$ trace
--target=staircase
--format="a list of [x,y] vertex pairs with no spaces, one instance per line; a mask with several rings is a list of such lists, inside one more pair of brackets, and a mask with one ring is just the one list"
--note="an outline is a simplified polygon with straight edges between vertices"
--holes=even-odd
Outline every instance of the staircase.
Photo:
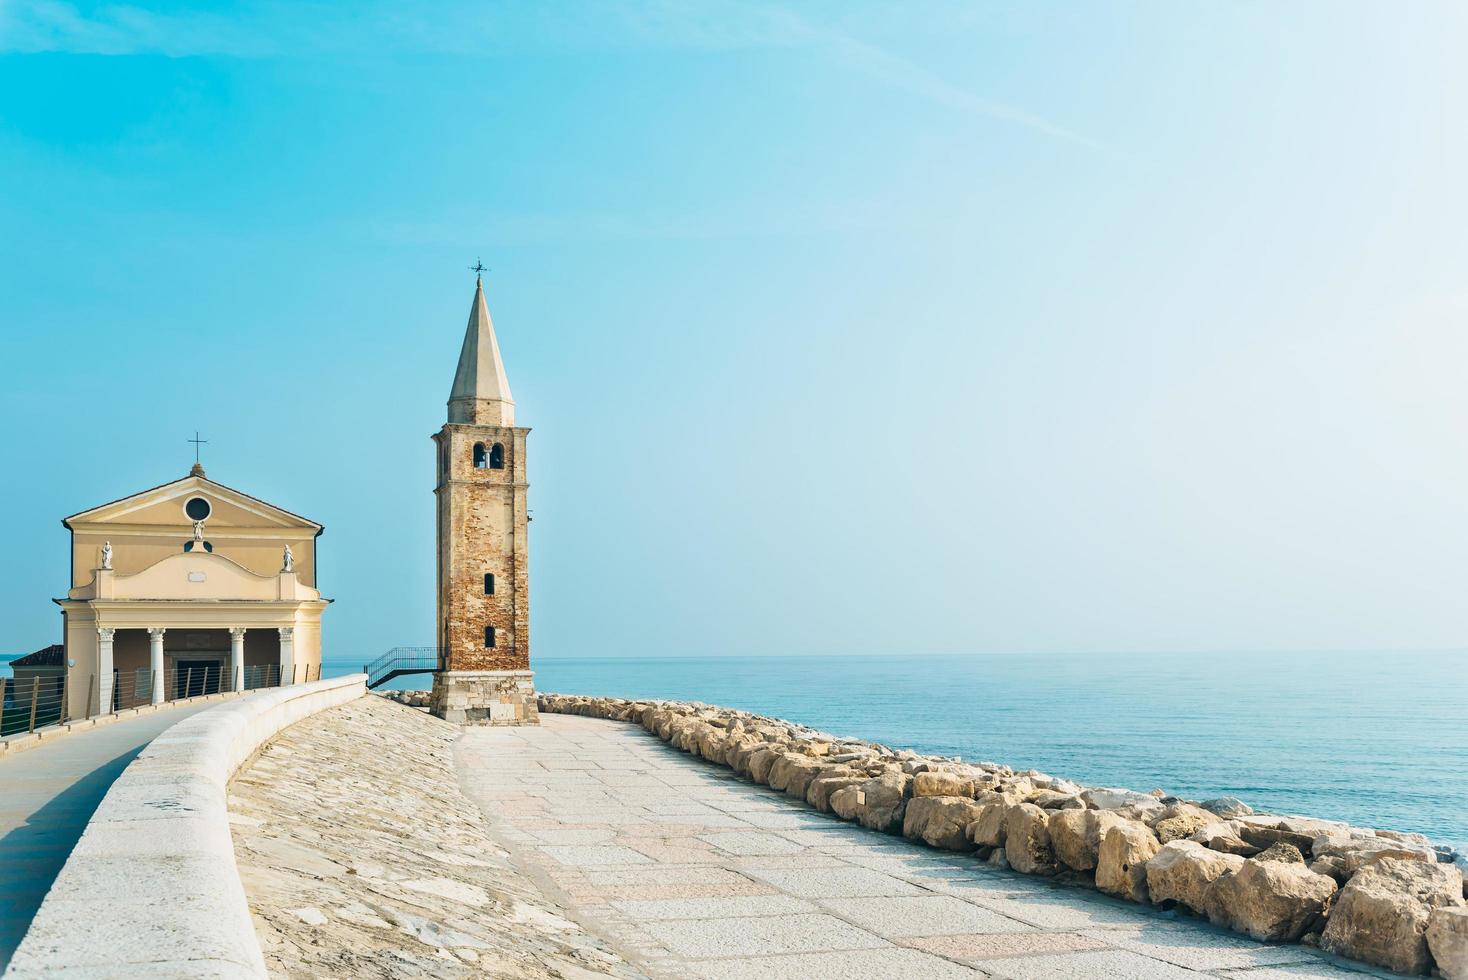
[[431,674],[441,671],[438,647],[396,647],[363,668],[368,677],[366,686],[370,689],[375,689],[399,676],[415,674]]

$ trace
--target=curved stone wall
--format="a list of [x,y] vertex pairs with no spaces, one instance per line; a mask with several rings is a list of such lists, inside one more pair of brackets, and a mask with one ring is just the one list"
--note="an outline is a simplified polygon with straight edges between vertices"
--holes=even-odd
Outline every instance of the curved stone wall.
[[983,861],[1024,873],[1058,877],[1142,904],[1182,908],[1261,941],[1299,941],[1405,973],[1425,975],[1436,969],[1448,980],[1468,980],[1468,911],[1463,856],[1418,834],[1353,827],[1336,821],[1256,813],[1237,798],[1190,802],[1162,793],[1086,786],[1031,770],[931,756],[833,736],[783,721],[703,704],[541,694],[538,710],[634,722],[669,743],[839,817],[947,850],[972,852]]
[[227,785],[234,774],[272,736],[302,718],[366,694],[364,673],[258,692],[195,714],[170,728],[148,745],[112,785],[50,890],[4,976],[8,979],[64,975],[266,977],[266,971],[235,862],[227,809]]

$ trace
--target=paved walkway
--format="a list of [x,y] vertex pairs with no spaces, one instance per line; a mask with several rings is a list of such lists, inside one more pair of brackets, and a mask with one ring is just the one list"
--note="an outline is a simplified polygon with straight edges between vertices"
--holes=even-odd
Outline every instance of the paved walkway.
[[0,972],[4,969],[88,821],[115,778],[152,739],[180,719],[218,703],[214,700],[156,712],[67,735],[0,759]]
[[884,977],[1106,980],[1350,980],[1387,975],[1328,960],[1307,946],[1266,946],[1207,925],[987,866],[966,855],[948,854],[846,824],[667,746],[633,725],[572,716],[542,715],[542,728],[470,728],[455,746],[461,784],[488,816],[492,832],[522,869],[584,925],[603,935],[651,975],[743,980]]

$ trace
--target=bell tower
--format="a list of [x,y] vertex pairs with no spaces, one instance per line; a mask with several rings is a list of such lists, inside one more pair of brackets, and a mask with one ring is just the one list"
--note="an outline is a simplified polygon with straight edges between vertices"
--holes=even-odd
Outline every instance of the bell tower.
[[515,425],[514,404],[479,277],[466,331],[448,403],[446,424],[432,437],[436,445],[438,673],[434,675],[430,704],[433,714],[461,724],[537,724],[538,720],[529,654],[526,441],[529,430]]

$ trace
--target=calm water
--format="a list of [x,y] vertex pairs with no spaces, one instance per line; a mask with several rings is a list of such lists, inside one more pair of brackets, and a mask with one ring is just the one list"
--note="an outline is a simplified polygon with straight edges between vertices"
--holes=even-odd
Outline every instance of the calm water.
[[[1190,798],[1236,795],[1260,809],[1348,820],[1362,825],[1423,832],[1439,842],[1468,848],[1468,654],[1304,654],[1126,655],[648,659],[539,659],[535,665],[538,689],[554,692],[699,700],[776,716],[833,732],[928,752],[1038,769],[1090,783],[1147,790],[1156,787]],[[403,678],[407,687],[425,687],[419,678]]]

